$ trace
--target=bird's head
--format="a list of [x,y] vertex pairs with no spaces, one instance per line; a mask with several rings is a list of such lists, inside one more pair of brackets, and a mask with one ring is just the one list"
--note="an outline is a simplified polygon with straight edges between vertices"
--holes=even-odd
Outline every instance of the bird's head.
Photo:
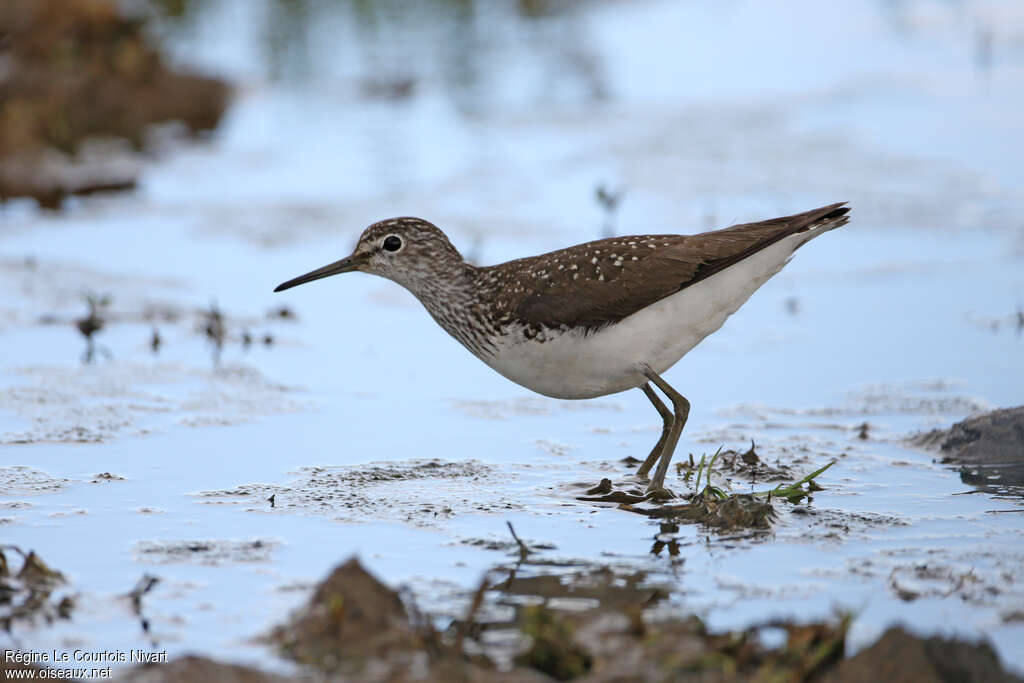
[[360,271],[377,275],[390,279],[415,292],[419,288],[444,271],[463,264],[462,257],[441,230],[427,221],[412,217],[400,217],[377,222],[365,229],[351,255],[337,261],[280,284],[274,291],[279,292],[304,283],[342,273],[353,271]]

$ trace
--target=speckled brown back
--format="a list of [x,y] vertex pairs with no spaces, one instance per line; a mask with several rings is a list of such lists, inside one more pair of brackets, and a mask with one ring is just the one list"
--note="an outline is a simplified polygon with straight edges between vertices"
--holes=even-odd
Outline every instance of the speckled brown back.
[[676,235],[648,235],[608,238],[536,256],[479,269],[477,276],[479,286],[489,291],[483,299],[496,305],[492,313],[500,324],[521,323],[528,327],[599,329],[620,320],[668,296],[702,280],[788,236],[818,225],[840,226],[846,223],[848,208],[839,203],[792,216],[740,225],[692,236]]

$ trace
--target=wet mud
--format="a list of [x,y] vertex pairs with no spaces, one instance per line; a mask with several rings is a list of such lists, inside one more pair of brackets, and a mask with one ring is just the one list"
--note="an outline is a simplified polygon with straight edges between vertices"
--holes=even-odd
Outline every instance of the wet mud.
[[263,563],[271,561],[274,550],[281,544],[278,540],[270,539],[242,540],[207,540],[151,541],[141,541],[135,545],[134,552],[138,561],[149,564],[191,563],[216,566],[226,563]]
[[836,541],[859,537],[863,538],[866,534],[908,525],[907,521],[895,516],[876,513],[856,512],[826,508],[815,505],[792,505],[788,510],[789,518],[801,520],[801,532],[805,542]]
[[[54,477],[40,470],[27,466],[15,465],[0,467],[0,494],[8,496],[35,495],[60,492],[72,483],[70,479]],[[5,501],[4,505],[5,509],[18,509],[32,505],[29,503],[21,503],[17,501]]]
[[845,575],[869,582],[905,604],[934,601],[950,601],[988,611],[996,621],[1011,623],[1019,605],[1024,604],[1024,592],[1020,584],[1019,568],[1024,562],[1024,552],[1016,548],[954,550],[926,547],[908,546],[897,549],[889,549],[847,560],[845,566],[813,572],[815,576],[834,579]]
[[308,404],[295,396],[295,389],[271,381],[256,369],[235,363],[214,368],[207,368],[160,361],[99,364],[96,368],[57,366],[30,366],[9,370],[21,383],[0,389],[0,409],[21,418],[26,426],[0,434],[0,445],[23,445],[45,443],[104,443],[123,436],[137,436],[163,431],[175,425],[192,426],[240,424],[261,416],[298,411]]
[[750,494],[734,494],[721,497],[709,493],[695,495],[689,503],[676,505],[670,504],[649,508],[638,508],[628,504],[624,505],[622,509],[641,514],[656,519],[665,519],[678,522],[699,523],[707,527],[726,530],[743,529],[768,529],[775,516],[775,511],[770,502]]
[[[770,482],[793,481],[796,463],[793,458],[787,458],[788,462],[783,462],[781,456],[777,456],[774,463],[762,458],[756,451],[756,444],[751,440],[750,448],[742,452],[731,449],[722,452],[720,456],[720,466],[731,478],[752,484],[759,482]],[[688,463],[676,463],[676,470],[688,474],[695,472],[696,466],[691,455]]]
[[507,479],[500,477],[497,468],[479,461],[412,460],[403,462],[372,463],[362,466],[306,467],[298,470],[299,478],[287,484],[251,484],[223,490],[199,492],[194,495],[204,503],[250,506],[250,510],[323,515],[339,521],[395,520],[418,526],[431,526],[463,513],[500,513],[523,508],[522,503],[513,495],[501,491],[496,484]]
[[873,383],[846,392],[845,401],[835,404],[806,408],[743,403],[718,411],[721,417],[734,417],[755,418],[766,422],[779,417],[794,418],[840,418],[845,417],[856,419],[856,423],[845,425],[838,423],[811,423],[817,426],[829,426],[856,434],[859,439],[862,434],[868,436],[870,432],[870,422],[867,430],[863,429],[864,416],[902,414],[928,416],[943,416],[953,414],[968,414],[987,409],[987,404],[961,392],[962,387],[955,383],[943,380],[930,381],[916,381]]

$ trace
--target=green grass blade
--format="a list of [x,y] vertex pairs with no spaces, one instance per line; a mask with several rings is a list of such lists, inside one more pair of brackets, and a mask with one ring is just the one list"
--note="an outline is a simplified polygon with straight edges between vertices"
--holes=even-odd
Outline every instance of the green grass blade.
[[819,476],[838,461],[833,460],[817,470],[797,481],[791,484],[785,485],[780,485],[768,491],[763,491],[755,492],[754,495],[785,498],[789,499],[795,496],[804,497],[811,491],[806,491],[800,487],[804,484],[810,482]]
[[[714,464],[718,458],[721,452],[724,444],[719,446],[719,447],[713,456],[708,466],[707,471],[707,486],[711,486],[711,474],[712,468]],[[699,478],[698,480],[698,487],[699,485]]]
[[699,464],[698,463],[697,476],[695,482],[695,492],[700,492],[700,486],[701,476],[705,462],[706,456],[702,454]]

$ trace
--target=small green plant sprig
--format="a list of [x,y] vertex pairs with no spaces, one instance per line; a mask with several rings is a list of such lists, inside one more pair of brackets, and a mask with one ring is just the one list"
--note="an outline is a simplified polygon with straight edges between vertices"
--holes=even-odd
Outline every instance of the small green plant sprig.
[[720,446],[707,464],[707,468],[706,485],[702,491],[701,484],[702,472],[705,466],[706,458],[705,454],[702,454],[701,459],[698,465],[695,487],[696,494],[706,496],[710,495],[720,499],[728,498],[728,494],[720,488],[711,484],[711,476],[712,468],[717,460],[724,446]]
[[[835,459],[799,480],[790,484],[781,484],[772,489],[754,492],[753,495],[763,497],[770,501],[772,497],[785,499],[792,503],[797,503],[809,494],[823,489],[814,480],[836,463]],[[711,480],[712,470],[722,451],[724,445],[719,447],[710,460],[703,453],[696,466],[695,495],[705,497],[712,496],[718,499],[726,499],[729,494],[720,487],[712,485]],[[702,489],[702,478],[705,484]]]

